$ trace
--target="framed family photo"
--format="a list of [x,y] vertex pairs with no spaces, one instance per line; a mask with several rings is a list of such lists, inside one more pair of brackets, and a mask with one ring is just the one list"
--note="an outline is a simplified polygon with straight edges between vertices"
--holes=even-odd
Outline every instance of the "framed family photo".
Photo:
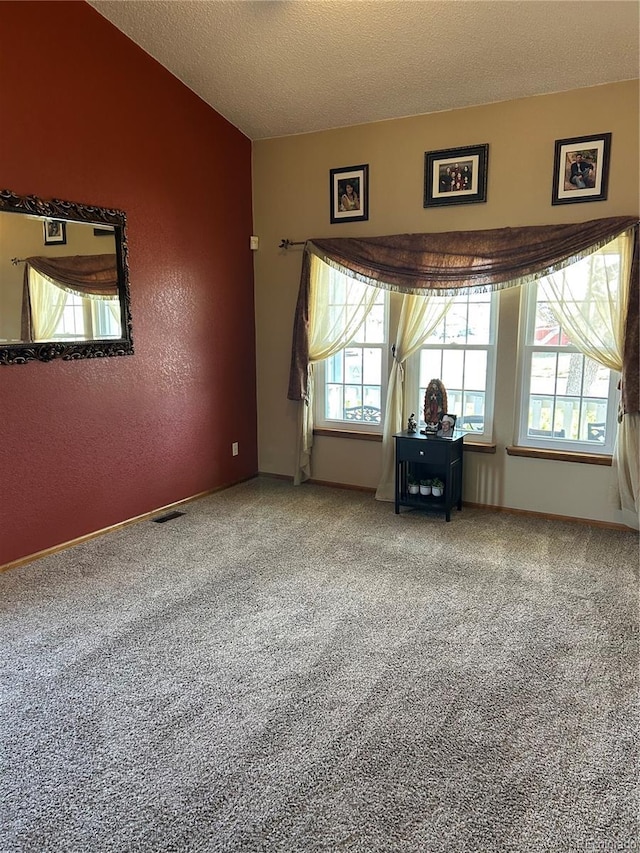
[[552,205],[593,201],[606,200],[607,196],[611,139],[612,133],[604,133],[595,135],[556,140],[555,149],[552,197]]
[[330,169],[330,219],[331,223],[347,221],[368,220],[368,164],[355,166]]
[[486,202],[487,188],[488,144],[457,148],[425,152],[424,199],[424,207]]
[[59,220],[45,219],[43,223],[44,245],[53,245],[55,244],[66,245],[66,222]]

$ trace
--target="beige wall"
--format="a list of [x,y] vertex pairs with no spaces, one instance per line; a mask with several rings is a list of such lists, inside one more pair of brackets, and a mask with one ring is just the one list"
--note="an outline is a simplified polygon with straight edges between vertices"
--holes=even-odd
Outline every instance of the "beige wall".
[[[261,242],[254,258],[256,302],[259,446],[260,471],[292,476],[294,468],[297,404],[286,400],[292,324],[300,273],[301,247],[279,250],[280,239],[303,240],[308,238],[477,229],[583,221],[617,215],[639,215],[638,80],[553,95],[253,143],[254,229]],[[515,425],[514,406],[517,377],[516,359],[519,289],[500,294],[500,335],[495,422],[496,455],[465,453],[465,499],[488,504],[614,522],[622,520],[608,502],[611,469],[607,467],[506,456],[505,447],[513,442]],[[612,152],[607,201],[551,206],[554,140],[611,131]],[[487,203],[423,209],[424,152],[482,143],[489,143]],[[374,488],[380,471],[380,443],[317,436],[314,443],[313,478]],[[329,169],[364,163],[370,166],[370,209],[368,222],[329,224]]]

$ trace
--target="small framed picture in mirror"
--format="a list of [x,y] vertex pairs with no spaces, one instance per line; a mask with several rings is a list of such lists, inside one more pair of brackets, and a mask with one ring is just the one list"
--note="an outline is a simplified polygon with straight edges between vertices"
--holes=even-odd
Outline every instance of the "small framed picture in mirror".
[[44,241],[44,245],[51,245],[55,244],[66,245],[66,224],[63,220],[45,219],[43,223]]

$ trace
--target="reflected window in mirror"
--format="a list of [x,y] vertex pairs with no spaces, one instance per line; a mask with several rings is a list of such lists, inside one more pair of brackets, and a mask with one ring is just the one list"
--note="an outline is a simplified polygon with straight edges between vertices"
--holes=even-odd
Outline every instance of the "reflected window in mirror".
[[[23,314],[32,309],[32,341],[73,341],[116,338],[121,338],[120,302],[117,297],[94,297],[63,287],[29,267],[27,288],[28,304],[23,306]],[[38,310],[33,310],[36,305]]]

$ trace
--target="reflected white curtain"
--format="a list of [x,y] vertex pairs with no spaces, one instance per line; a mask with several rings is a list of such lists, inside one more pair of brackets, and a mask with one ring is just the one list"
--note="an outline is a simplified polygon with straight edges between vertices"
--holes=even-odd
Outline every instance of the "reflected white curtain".
[[383,432],[382,465],[381,477],[376,493],[376,500],[394,501],[395,449],[393,435],[402,430],[410,412],[407,410],[404,389],[404,367],[406,360],[422,346],[443,318],[453,302],[454,297],[431,296],[427,295],[423,296],[404,294],[396,338],[395,354],[389,377]]
[[[633,231],[627,231],[601,249],[566,268],[541,279],[540,286],[552,312],[578,350],[601,365],[618,372],[622,371],[625,322],[630,290],[633,243]],[[637,517],[639,510],[638,478],[639,452],[636,423],[636,441],[631,440],[635,429],[628,414],[621,419],[616,442],[614,470],[617,482],[618,505],[623,511],[632,512]]]
[[313,255],[310,266],[309,318],[309,355],[307,399],[299,405],[299,416],[296,454],[297,458],[294,482],[296,486],[310,477],[310,461],[313,442],[314,364],[330,357],[344,348],[353,340],[370,311],[379,293],[378,289],[341,274]]
[[118,337],[122,337],[121,308],[119,298],[115,297],[104,300],[105,301],[110,314],[112,317],[117,330],[114,334]]
[[56,286],[30,266],[29,271],[29,297],[31,305],[31,311],[33,334],[33,341],[45,341],[51,339],[61,318],[68,296],[66,291]]

